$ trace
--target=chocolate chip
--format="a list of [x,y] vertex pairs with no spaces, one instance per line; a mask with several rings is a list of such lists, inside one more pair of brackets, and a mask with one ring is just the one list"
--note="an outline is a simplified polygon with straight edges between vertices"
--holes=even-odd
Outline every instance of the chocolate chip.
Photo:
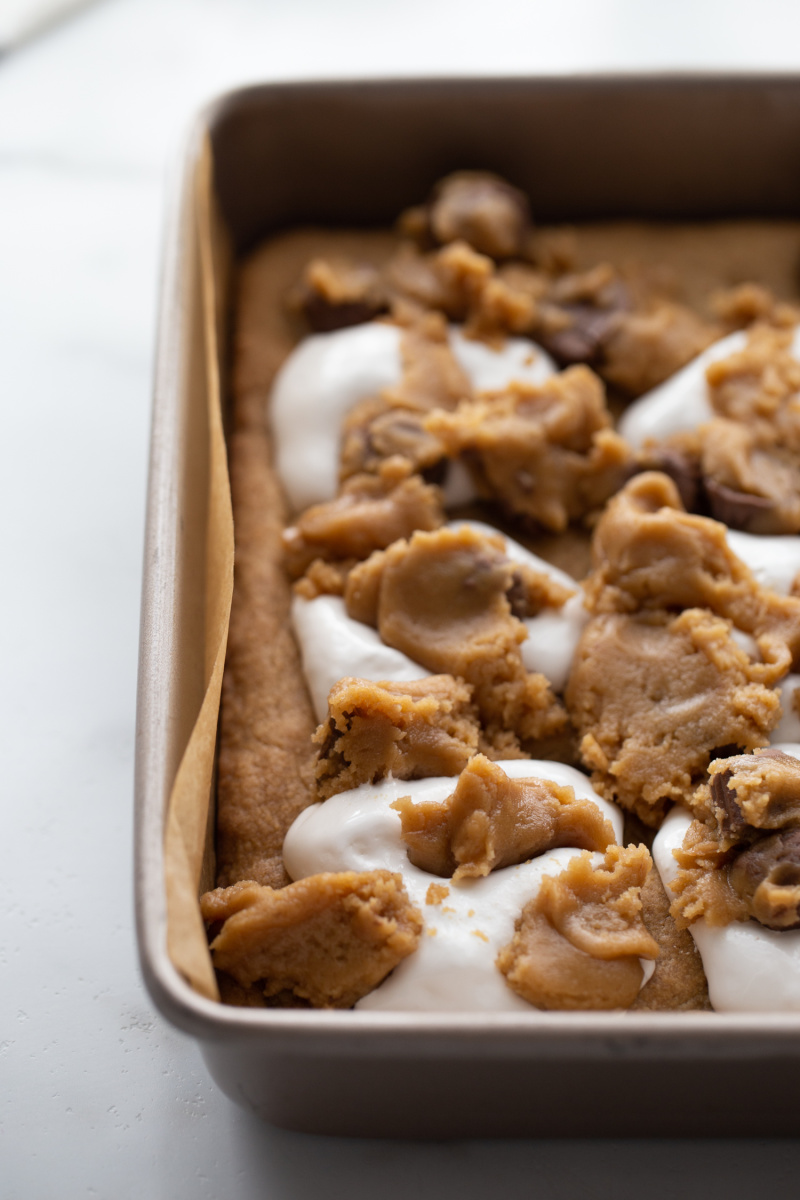
[[724,771],[712,775],[710,779],[710,787],[712,800],[717,808],[723,813],[720,823],[724,831],[737,837],[742,835],[752,828],[744,818],[737,802],[735,793],[729,786],[729,782],[732,777],[733,771]]
[[[318,750],[318,759],[323,760],[329,757],[333,752],[337,742],[343,737],[343,732],[338,729],[333,718],[329,718],[327,724],[324,740],[321,744]],[[345,714],[346,717],[352,717],[352,714]]]
[[800,900],[797,893],[800,888],[800,829],[789,829],[760,839],[752,846],[741,852],[730,866],[730,882],[734,889],[751,909],[751,915],[767,928],[783,931],[800,927]]
[[773,524],[774,502],[768,498],[732,489],[709,477],[705,477],[704,484],[712,516],[732,528],[748,532],[767,533]]
[[550,331],[540,330],[536,335],[546,349],[564,366],[579,363],[594,363],[599,359],[606,339],[617,322],[617,311],[597,308],[589,305],[565,305],[560,310],[570,321],[563,328]]
[[513,572],[511,585],[506,591],[506,596],[510,604],[512,615],[520,620],[524,620],[532,615],[531,610],[529,593],[521,573],[517,569]]
[[388,310],[388,298],[385,285],[377,268],[369,263],[337,259],[325,260],[319,259],[310,263],[302,279],[286,299],[289,307],[302,315],[313,332],[328,332],[370,321]]
[[387,311],[387,305],[382,301],[355,301],[335,304],[319,294],[309,294],[301,303],[302,311],[306,321],[313,332],[329,332],[367,322]]

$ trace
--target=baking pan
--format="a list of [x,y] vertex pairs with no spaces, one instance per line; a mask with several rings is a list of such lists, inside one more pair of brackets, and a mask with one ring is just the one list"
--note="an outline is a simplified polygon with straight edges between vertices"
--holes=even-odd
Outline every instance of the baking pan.
[[[229,1096],[277,1125],[332,1134],[432,1137],[475,1135],[794,1135],[800,1116],[800,1015],[635,1013],[419,1014],[230,1008],[215,1001],[213,975],[203,957],[182,957],[182,946],[203,936],[195,898],[213,876],[213,846],[207,832],[213,811],[213,747],[232,578],[231,521],[223,438],[228,276],[236,257],[269,233],[300,223],[377,225],[426,194],[435,179],[454,168],[479,167],[500,172],[533,195],[537,217],[553,221],[624,217],[683,219],[800,215],[800,77],[692,75],[298,84],[254,87],[228,94],[201,114],[188,145],[166,230],[143,588],[136,761],[136,900],[141,963],[152,999],[169,1020],[198,1039],[211,1073]],[[197,810],[191,831],[181,817],[181,803]]]

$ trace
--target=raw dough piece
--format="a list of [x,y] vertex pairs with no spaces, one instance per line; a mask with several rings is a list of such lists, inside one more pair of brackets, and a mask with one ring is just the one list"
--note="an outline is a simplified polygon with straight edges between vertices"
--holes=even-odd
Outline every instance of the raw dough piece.
[[[519,576],[519,569],[505,557],[503,538],[488,538],[465,526],[456,530],[444,529],[434,533],[416,533],[408,542],[400,541],[354,568],[348,577],[345,600],[349,616],[377,628],[383,641],[434,673],[456,675],[469,683],[490,743],[542,738],[562,731],[567,718],[544,676],[527,672],[523,664],[520,646],[526,635],[524,624],[513,615],[508,595]],[[540,584],[546,595],[550,582],[543,574]]]
[[441,803],[430,801],[415,805],[409,796],[402,797],[392,805],[400,813],[410,861],[424,871],[454,879],[484,876],[496,868],[513,865],[557,847],[566,846],[601,852],[616,840],[612,827],[594,803],[576,797],[573,789],[542,778],[509,778],[503,770],[480,754],[461,771],[454,791]]
[[319,874],[277,890],[248,881],[205,894],[201,903],[203,918],[212,925],[225,922],[211,943],[213,963],[243,987],[258,982],[267,997],[288,993],[317,1007],[349,1008],[375,987],[400,961],[415,950],[423,927],[420,912],[410,903],[399,875],[382,870],[360,873]]
[[661,611],[628,616],[620,613],[600,614],[590,621],[580,641],[566,694],[568,713],[582,738],[580,750],[583,760],[592,770],[592,784],[601,795],[636,813],[646,824],[658,827],[671,801],[688,800],[718,748],[729,745],[750,749],[768,744],[770,730],[778,723],[780,708],[777,693],[762,682],[764,664],[754,663],[732,638],[730,624],[701,609],[688,609],[675,617]]
[[447,674],[404,683],[374,683],[364,679],[344,678],[330,691],[328,720],[320,726],[313,740],[318,748],[316,775],[320,800],[367,783],[375,783],[389,775],[400,780],[459,774],[477,750],[480,730],[469,686]]
[[627,1008],[637,999],[644,976],[640,958],[656,959],[660,949],[647,930],[642,919],[641,889],[653,864],[645,846],[623,848],[614,845],[607,850],[603,864],[595,869],[588,851],[572,858],[560,876],[544,878],[536,897],[524,907],[511,943],[501,951],[497,962],[510,987],[539,1008],[577,1010]]

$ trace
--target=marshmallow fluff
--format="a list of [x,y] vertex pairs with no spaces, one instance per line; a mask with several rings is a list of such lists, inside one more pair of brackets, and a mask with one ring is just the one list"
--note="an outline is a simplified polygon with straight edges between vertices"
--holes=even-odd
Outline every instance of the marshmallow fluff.
[[795,576],[800,570],[800,537],[789,535],[757,535],[729,529],[726,536],[729,547],[750,569],[759,583],[781,594],[789,595]]
[[[357,403],[401,382],[401,328],[376,321],[331,332],[307,336],[291,353],[276,376],[269,407],[276,446],[276,468],[294,512],[312,505],[333,499],[337,493],[340,433],[344,417]],[[540,383],[556,372],[555,365],[542,349],[526,338],[508,338],[500,350],[466,338],[458,328],[450,327],[450,347],[475,392],[499,389],[514,381]],[[452,504],[466,502],[476,494],[463,470],[445,485],[445,499]]]
[[[335,596],[319,596],[311,600],[296,595],[292,602],[292,619],[317,720],[321,722],[327,717],[327,698],[332,687],[343,677],[351,676],[373,680],[402,682],[427,676],[429,672],[404,654],[386,645],[376,630],[348,616],[343,599]],[[583,604],[582,590],[567,574],[538,557],[510,538],[504,538],[506,554],[513,561],[526,564],[574,590],[574,594],[559,609],[546,609],[535,617],[524,620],[528,634],[521,647],[523,661],[527,671],[544,673],[558,692],[565,687],[575,649],[588,616]],[[498,534],[489,525],[472,521],[450,523],[449,528],[470,527],[481,533]]]
[[[710,1001],[715,1010],[725,1012],[800,1012],[800,930],[778,932],[768,929],[754,921],[734,922],[722,927],[709,926],[702,917],[689,927],[701,956],[708,983]],[[666,890],[680,871],[672,852],[680,847],[693,818],[684,806],[676,806],[668,815],[654,840],[652,855]],[[787,742],[776,747],[800,759],[800,742]]]
[[[556,848],[526,863],[496,870],[484,878],[463,880],[456,884],[414,867],[408,859],[399,814],[389,806],[401,796],[410,796],[415,803],[444,800],[453,790],[456,779],[447,777],[404,782],[390,778],[377,785],[366,784],[303,810],[288,831],[283,848],[285,867],[294,880],[321,872],[366,871],[382,868],[401,873],[411,900],[422,912],[425,926],[419,948],[401,963],[382,985],[359,1002],[357,1008],[411,1011],[470,1011],[531,1012],[531,1006],[509,988],[494,963],[501,948],[512,939],[516,920],[525,904],[537,894],[543,876],[559,874],[578,850]],[[512,778],[538,777],[573,787],[576,797],[593,801],[612,825],[617,841],[622,839],[622,815],[617,808],[599,797],[581,772],[561,763],[530,760],[511,760],[497,764]],[[450,893],[437,904],[426,904],[430,884],[446,885]],[[645,982],[652,972],[652,962],[645,967]],[[599,864],[604,856],[595,853],[593,863]]]
[[639,398],[628,407],[619,422],[618,432],[636,448],[640,448],[648,438],[665,439],[677,433],[686,431],[712,419],[714,414],[708,399],[705,373],[708,366],[742,350],[748,341],[745,332],[736,332],[714,343],[664,382]]
[[[675,434],[691,430],[712,419],[714,415],[708,397],[706,370],[709,365],[741,351],[747,343],[747,333],[736,332],[716,342],[666,381],[631,404],[620,420],[617,431],[637,449],[648,439],[664,440]],[[748,565],[760,583],[784,594],[789,592],[795,575],[800,569],[800,537],[757,535],[729,529],[727,539],[731,550]],[[800,360],[800,328],[792,343],[793,354]]]

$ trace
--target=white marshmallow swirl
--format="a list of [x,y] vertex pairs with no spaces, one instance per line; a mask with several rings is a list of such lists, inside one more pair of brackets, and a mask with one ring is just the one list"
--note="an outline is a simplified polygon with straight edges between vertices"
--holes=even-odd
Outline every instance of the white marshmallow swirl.
[[[275,377],[269,410],[275,439],[277,471],[294,512],[334,498],[337,492],[341,427],[346,414],[360,401],[378,395],[383,389],[399,384],[402,374],[401,349],[402,329],[379,321],[306,337],[289,356]],[[457,327],[450,327],[451,349],[475,392],[502,388],[513,381],[540,383],[555,373],[555,365],[542,349],[526,338],[508,338],[499,350],[466,338]],[[462,472],[456,485],[445,486],[445,495],[450,503],[462,503],[475,496]]]
[[[525,904],[536,895],[543,876],[558,874],[578,851],[567,848],[554,849],[526,863],[493,871],[487,877],[454,883],[414,867],[408,859],[399,814],[390,807],[393,801],[409,794],[415,802],[444,800],[454,789],[456,779],[447,777],[405,782],[390,778],[377,785],[366,784],[303,810],[287,833],[284,845],[284,863],[293,880],[321,872],[366,871],[382,868],[401,873],[410,898],[423,914],[425,926],[419,947],[394,970],[383,984],[358,1003],[358,1008],[412,1011],[531,1011],[531,1007],[511,990],[494,964],[500,949],[512,939],[515,922]],[[622,815],[616,807],[600,799],[580,772],[563,764],[541,761],[513,760],[496,764],[511,778],[538,777],[573,787],[577,797],[593,801],[611,823],[618,841],[622,836]],[[425,903],[431,883],[449,887],[449,893],[439,905]],[[593,856],[596,864],[603,860],[600,854]]]
[[[327,698],[331,688],[343,677],[352,676],[376,681],[387,680],[399,682],[425,677],[429,672],[404,654],[386,645],[376,630],[348,616],[342,598],[334,596],[320,596],[310,600],[295,595],[292,602],[292,620],[316,717],[321,722],[327,717]],[[510,538],[505,538],[506,555],[515,562],[525,563],[576,591],[560,609],[544,609],[538,616],[524,620],[529,635],[522,645],[522,658],[527,671],[543,671],[557,692],[565,687],[575,649],[588,616],[583,604],[582,590],[567,574],[538,557]],[[496,530],[480,522],[453,522],[448,528],[468,526],[482,533],[497,534]]]

